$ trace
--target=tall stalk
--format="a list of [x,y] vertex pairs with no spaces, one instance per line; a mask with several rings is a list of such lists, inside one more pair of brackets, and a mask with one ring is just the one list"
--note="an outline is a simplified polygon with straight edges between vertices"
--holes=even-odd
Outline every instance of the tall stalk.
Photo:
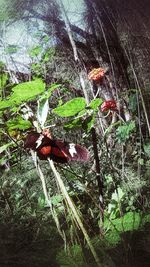
[[52,205],[51,200],[48,194],[46,185],[45,178],[39,164],[37,160],[37,157],[36,152],[35,152],[31,150],[32,159],[33,159],[36,169],[42,183],[43,192],[45,197],[46,202],[48,206],[49,207],[54,221],[56,225],[58,231],[63,240],[65,245],[66,245],[66,237],[64,231],[62,231],[60,225],[59,220],[57,214],[57,213]]
[[50,166],[54,174],[61,191],[64,197],[67,202],[68,205],[72,212],[73,218],[78,225],[82,232],[87,243],[96,262],[98,267],[103,267],[103,265],[100,260],[93,246],[90,238],[83,224],[75,206],[67,191],[65,186],[61,178],[59,173],[57,171],[52,160],[48,159]]

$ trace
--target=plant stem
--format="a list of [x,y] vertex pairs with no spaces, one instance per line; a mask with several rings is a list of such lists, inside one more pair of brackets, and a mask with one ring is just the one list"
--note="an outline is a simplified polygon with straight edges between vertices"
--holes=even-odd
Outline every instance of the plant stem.
[[89,236],[83,224],[79,215],[73,202],[70,197],[62,180],[59,173],[57,171],[52,160],[48,159],[50,166],[54,174],[59,186],[62,193],[68,204],[68,205],[72,212],[74,217],[74,219],[77,223],[80,228],[91,251],[96,262],[98,267],[103,267],[102,263],[101,263],[99,258],[92,244]]

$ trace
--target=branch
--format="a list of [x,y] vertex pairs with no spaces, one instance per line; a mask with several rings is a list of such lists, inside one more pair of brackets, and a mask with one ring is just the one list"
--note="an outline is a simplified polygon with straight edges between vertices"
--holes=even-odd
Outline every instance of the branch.
[[[33,15],[27,15],[22,17],[23,20],[26,20],[30,19],[35,18],[39,19],[43,21],[52,23],[56,25],[59,25],[60,30],[61,28],[65,28],[65,22],[59,18],[58,17],[50,16],[45,16],[32,9],[29,10],[29,12]],[[69,22],[69,25],[72,31],[78,34],[84,38],[86,40],[90,38],[95,39],[94,35],[89,33],[75,25],[74,25]]]

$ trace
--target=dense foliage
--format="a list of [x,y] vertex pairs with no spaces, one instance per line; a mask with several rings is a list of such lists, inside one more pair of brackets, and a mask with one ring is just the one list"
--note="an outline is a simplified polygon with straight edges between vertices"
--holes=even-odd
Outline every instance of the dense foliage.
[[[31,63],[27,73],[12,70],[8,62],[0,62],[0,163],[1,169],[0,192],[0,237],[2,241],[0,247],[2,255],[1,266],[55,266],[66,267],[79,266],[83,267],[106,266],[148,266],[149,252],[147,248],[149,240],[148,226],[150,221],[149,207],[150,144],[149,140],[150,128],[149,123],[150,119],[147,107],[147,75],[141,79],[141,74],[139,68],[141,57],[134,63],[134,50],[133,61],[129,58],[128,51],[125,46],[131,37],[125,36],[124,43],[117,34],[117,23],[111,12],[120,11],[120,5],[112,6],[112,1],[100,1],[104,11],[100,11],[99,1],[84,1],[84,19],[86,23],[84,30],[70,23],[61,1],[44,1],[42,7],[39,0],[31,5],[31,1],[11,1],[6,13],[1,20],[2,25],[21,19],[29,23],[31,28],[35,26],[33,17],[37,19],[36,23],[38,43],[28,50],[28,55]],[[54,138],[81,144],[90,151],[90,160],[86,162],[70,162],[66,164],[55,164],[54,168],[48,161],[41,161],[24,148],[24,141],[28,133],[32,131],[39,132],[48,127]],[[5,45],[4,54],[11,58],[20,48],[15,45]],[[39,20],[43,20],[44,26],[43,32],[39,30],[40,24]],[[139,251],[144,252],[143,261],[139,255]],[[18,9],[17,15],[14,8]],[[143,51],[141,46],[138,51]]]

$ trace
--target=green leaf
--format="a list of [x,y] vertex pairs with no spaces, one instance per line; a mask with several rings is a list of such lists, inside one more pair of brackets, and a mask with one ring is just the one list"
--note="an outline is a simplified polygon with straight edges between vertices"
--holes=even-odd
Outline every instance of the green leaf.
[[137,230],[139,228],[141,221],[141,217],[139,213],[135,212],[129,212],[125,214],[122,218],[116,219],[113,221],[113,223],[117,230],[122,232],[123,231],[128,231]]
[[51,200],[53,205],[56,206],[61,203],[62,203],[63,197],[62,195],[56,195],[52,197]]
[[135,122],[133,121],[130,122],[125,125],[121,126],[119,126],[116,131],[116,136],[118,140],[120,143],[123,142],[125,142],[128,138],[129,140],[129,138],[131,134],[135,129]]
[[76,115],[78,113],[85,108],[86,104],[86,102],[84,98],[80,97],[76,98],[75,98],[67,102],[63,105],[54,109],[53,112],[58,115],[62,117],[68,117]]
[[95,98],[97,99],[94,99],[90,102],[89,107],[95,110],[103,103],[103,100],[99,98]]
[[64,124],[64,128],[69,130],[70,129],[77,128],[81,128],[82,126],[82,122],[80,118],[76,118],[76,119],[71,120],[68,122]]
[[93,112],[92,110],[92,113],[91,113],[91,109],[89,112],[89,110],[85,108],[86,109],[83,109],[78,113],[76,118],[83,118],[90,114],[94,113]]
[[0,76],[0,89],[5,87],[8,77],[8,74],[6,73],[2,73]]
[[45,42],[43,43],[47,43],[49,40],[49,36],[46,35],[41,39]]
[[0,161],[0,166],[5,165],[8,159],[7,160],[6,156],[2,157],[2,155]]
[[24,120],[21,116],[18,116],[18,117],[12,120],[10,120],[6,123],[9,131],[16,129],[23,130],[25,130],[31,128],[32,126],[31,122],[29,121]]
[[38,205],[40,208],[44,208],[46,203],[45,198],[42,194],[38,199]]
[[10,100],[15,102],[17,104],[21,104],[19,103],[24,102],[33,99],[38,95],[44,92],[45,90],[45,85],[42,80],[38,79],[35,80],[30,82],[27,82],[16,85],[12,90],[13,90],[13,93],[11,97],[10,96]]
[[13,107],[15,103],[13,102],[15,101],[13,101],[9,99],[7,100],[0,101],[0,110],[3,109],[10,107]]
[[142,223],[143,225],[147,223],[150,223],[150,214],[146,214],[148,215],[145,215],[142,221]]
[[5,151],[8,147],[10,147],[13,143],[12,142],[7,144],[6,144],[0,147],[0,154]]
[[32,71],[38,75],[40,74],[41,70],[41,64],[37,63],[33,63],[31,66]]
[[143,158],[139,158],[138,161],[138,165],[139,163],[142,167],[144,164],[144,159]]
[[116,230],[111,232],[110,232],[106,234],[105,238],[108,243],[111,247],[114,246],[116,246],[121,240],[121,238],[118,232]]
[[35,46],[34,48],[29,51],[29,55],[32,57],[37,57],[42,51],[42,46]]
[[107,217],[104,222],[104,227],[107,232],[105,236],[105,238],[111,246],[112,245],[116,245],[120,240],[121,242],[120,234],[123,232],[138,230],[142,224],[141,220],[141,216],[140,213],[134,212],[127,212],[123,217],[111,220],[111,224]]
[[116,210],[117,206],[116,208],[116,203],[109,203],[108,206],[108,211],[109,215],[112,211]]
[[115,202],[119,202],[122,198],[124,195],[124,193],[120,187],[116,190],[115,191],[112,195],[111,199],[117,201]]
[[12,88],[13,93],[9,98],[9,99],[2,101],[0,101],[0,109],[4,109],[9,107],[13,107],[22,103],[33,99],[38,95],[44,92],[45,90],[45,85],[42,80],[38,79],[35,80],[30,82],[21,83]]
[[129,98],[129,109],[133,112],[135,112],[137,108],[137,95],[136,94],[132,94]]
[[93,114],[92,116],[87,117],[84,121],[82,125],[83,129],[85,129],[88,133],[90,131],[94,124],[95,120],[95,115],[97,114]]
[[50,62],[55,54],[55,48],[49,48],[46,52],[43,58],[43,60],[46,64],[49,60]]

